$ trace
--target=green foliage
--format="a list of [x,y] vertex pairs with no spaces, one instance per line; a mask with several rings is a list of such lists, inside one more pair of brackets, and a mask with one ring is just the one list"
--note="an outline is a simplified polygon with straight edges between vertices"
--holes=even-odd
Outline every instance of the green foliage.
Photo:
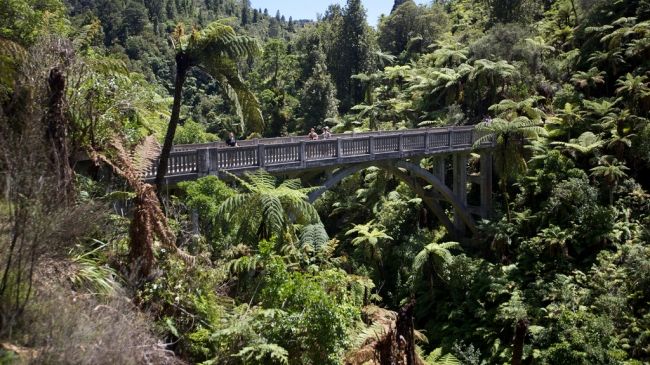
[[[382,50],[386,51],[394,55],[400,55],[405,50],[407,54],[420,53],[430,45],[442,34],[448,30],[448,24],[447,15],[440,6],[431,6],[417,5],[412,1],[406,1],[392,11],[390,15],[382,19],[378,29],[379,35],[378,43]],[[407,46],[412,46],[408,49],[407,50]]]
[[0,38],[2,38],[13,41],[24,46],[30,46],[41,36],[48,34],[54,34],[65,35],[70,29],[68,20],[65,15],[66,10],[63,2],[58,0],[41,0],[37,1],[31,0],[11,0],[9,1],[3,1],[0,5]]
[[428,365],[459,365],[462,363],[453,355],[448,353],[443,355],[443,352],[441,348],[436,348],[427,355],[424,362]]
[[223,22],[216,21],[199,31],[193,30],[190,35],[185,35],[182,25],[177,26],[174,34],[175,42],[175,47],[177,54],[187,57],[186,64],[180,64],[180,71],[184,73],[194,66],[200,67],[210,74],[218,82],[226,96],[232,101],[241,123],[241,131],[261,131],[263,127],[263,120],[257,99],[246,86],[240,75],[236,62],[241,59],[245,59],[256,55],[261,50],[258,41],[252,37],[237,35],[233,28]]
[[195,121],[189,120],[179,127],[174,137],[174,144],[190,144],[201,143],[214,142],[218,140],[217,136],[211,133],[207,133],[205,130],[205,127]]
[[[276,178],[262,170],[251,173],[246,173],[244,179],[232,176],[242,187],[243,191],[226,199],[219,206],[217,213],[222,216],[229,222],[237,227],[240,236],[250,238],[251,234],[266,238],[275,235],[282,240],[288,239],[290,241],[294,240],[293,222],[303,225],[317,223],[319,220],[317,212],[307,200],[307,194],[318,188],[303,188],[299,180],[295,179],[285,180],[276,186]],[[251,212],[252,207],[256,207],[255,211]]]
[[[523,364],[638,364],[650,361],[649,256],[650,85],[648,81],[650,3],[646,0],[593,1],[462,0],[426,5],[397,0],[391,14],[381,18],[377,32],[368,26],[361,0],[331,6],[312,24],[276,16],[236,0],[67,1],[70,16],[61,1],[9,1],[0,4],[0,110],[25,107],[38,112],[40,103],[23,103],[36,89],[14,95],[16,82],[37,65],[62,67],[67,77],[65,113],[72,150],[108,151],[117,130],[130,148],[152,134],[161,138],[170,117],[170,90],[184,88],[176,96],[175,119],[184,122],[168,143],[212,142],[224,131],[253,132],[271,136],[303,134],[307,128],[328,125],[341,132],[478,124],[480,142],[492,142],[502,204],[460,254],[422,200],[408,186],[380,168],[369,168],[331,188],[313,208],[306,199],[312,188],[303,188],[298,179],[279,180],[260,171],[235,179],[232,187],[213,176],[178,185],[180,197],[168,206],[180,244],[189,246],[198,259],[192,268],[163,249],[156,250],[158,266],[149,278],[121,292],[116,275],[125,268],[126,217],[112,215],[116,223],[102,229],[111,244],[73,257],[66,290],[120,296],[137,291],[135,302],[152,315],[173,351],[186,361],[219,364],[333,364],[348,361],[343,355],[367,350],[389,328],[361,310],[372,301],[394,314],[413,297],[416,301],[413,322],[429,340],[421,343],[427,364],[516,363],[513,339],[523,339]],[[79,204],[100,199],[118,211],[135,194],[115,180],[105,183],[80,182]],[[175,56],[183,81],[172,85]],[[467,204],[478,204],[478,191],[472,187]],[[0,121],[15,128],[13,113]],[[176,23],[196,24],[188,34]],[[47,222],[46,216],[28,216],[36,223]],[[39,349],[64,348],[50,341]],[[27,287],[8,288],[25,297]],[[426,158],[420,165],[433,168]]]
[[258,345],[249,346],[244,348],[234,356],[240,357],[248,363],[258,362],[256,363],[289,364],[288,353],[284,348],[274,344],[260,344]]
[[79,290],[84,289],[97,294],[107,295],[116,294],[120,287],[117,273],[113,269],[102,263],[97,258],[93,258],[92,254],[104,247],[101,246],[91,251],[76,256],[72,258],[72,262],[78,266],[75,272],[70,276],[70,280]]
[[423,248],[415,257],[413,264],[413,272],[416,274],[422,271],[427,263],[430,263],[435,273],[440,277],[444,279],[447,275],[445,273],[447,266],[453,262],[453,257],[449,249],[459,248],[460,244],[457,242],[446,242],[442,243],[432,242]]
[[311,57],[315,58],[315,63],[309,77],[306,81],[301,92],[301,103],[300,107],[301,111],[304,116],[304,126],[306,129],[320,125],[329,118],[334,118],[338,116],[338,101],[336,97],[337,90],[332,81],[330,76],[327,72],[325,63],[324,56],[319,50],[313,50]]

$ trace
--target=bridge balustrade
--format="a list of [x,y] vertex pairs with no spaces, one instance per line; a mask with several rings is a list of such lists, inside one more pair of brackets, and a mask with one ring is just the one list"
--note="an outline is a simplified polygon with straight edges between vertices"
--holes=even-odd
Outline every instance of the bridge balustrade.
[[[305,168],[309,166],[323,166],[357,162],[361,159],[366,160],[386,158],[406,158],[411,156],[470,150],[478,136],[472,126],[409,130],[337,134],[330,139],[311,141],[303,136],[238,141],[240,147],[229,147],[221,142],[175,146],[170,156],[167,177],[175,177],[179,180],[194,178],[201,174],[207,174],[225,170],[234,172],[262,168],[272,168],[274,171]],[[145,179],[152,180],[156,173],[156,166],[146,174]]]

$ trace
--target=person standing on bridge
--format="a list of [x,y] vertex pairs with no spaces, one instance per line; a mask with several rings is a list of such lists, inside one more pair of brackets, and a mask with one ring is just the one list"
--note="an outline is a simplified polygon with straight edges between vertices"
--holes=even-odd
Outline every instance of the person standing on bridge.
[[316,133],[314,128],[313,127],[310,129],[310,133],[308,134],[308,138],[311,140],[318,140],[318,134]]
[[329,127],[325,126],[321,135],[322,139],[327,139],[331,138],[331,134],[329,130]]
[[233,132],[230,132],[228,137],[226,141],[226,144],[231,147],[238,147],[238,144]]

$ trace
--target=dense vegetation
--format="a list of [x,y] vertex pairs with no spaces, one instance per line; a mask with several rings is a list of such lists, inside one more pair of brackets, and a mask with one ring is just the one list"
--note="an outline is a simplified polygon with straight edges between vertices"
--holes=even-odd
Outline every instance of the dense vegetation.
[[[410,0],[396,1],[391,13],[380,18],[377,29],[369,26],[360,0],[329,6],[316,21],[296,20],[251,7],[247,0],[12,0],[0,2],[0,304],[0,362],[51,363],[360,364],[644,364],[650,359],[650,0],[447,0],[421,6]],[[170,188],[145,184],[140,178],[163,150],[162,161],[173,143],[214,142],[233,130],[239,138],[304,134],[311,128],[331,127],[334,132],[476,124],[495,141],[495,214],[480,223],[480,235],[455,243],[415,193],[395,175],[374,167],[349,177],[312,205],[305,200],[320,178],[280,179],[261,171],[226,182],[211,176]],[[423,168],[432,169],[432,159],[417,161]]]

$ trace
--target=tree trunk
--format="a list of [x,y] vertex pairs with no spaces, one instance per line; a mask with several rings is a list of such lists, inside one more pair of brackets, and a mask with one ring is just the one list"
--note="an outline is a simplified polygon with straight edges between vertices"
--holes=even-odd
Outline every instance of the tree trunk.
[[405,365],[416,365],[414,329],[413,316],[415,301],[413,299],[403,307],[398,313],[396,324],[396,341],[400,350],[400,358],[405,358]]
[[172,111],[170,120],[166,134],[163,147],[161,152],[155,182],[157,189],[157,194],[160,201],[161,199],[162,185],[168,169],[168,162],[172,147],[176,129],[179,121],[181,104],[182,102],[182,90],[185,79],[190,66],[190,61],[188,56],[182,53],[176,54],[176,72],[174,96]]
[[527,319],[522,319],[517,322],[515,329],[515,336],[513,342],[513,355],[511,365],[521,365],[522,363],[523,352],[525,335],[526,335],[529,323]]
[[50,162],[54,173],[56,174],[60,191],[65,199],[69,198],[72,192],[73,174],[69,161],[69,154],[67,136],[67,122],[64,114],[65,92],[65,77],[62,71],[55,67],[50,70],[48,79],[49,95],[47,109],[47,113],[45,117],[46,131],[46,136],[47,140],[50,145]]
[[570,3],[571,3],[572,11],[574,15],[575,19],[575,25],[578,25],[579,21],[578,15],[575,4],[575,0],[571,0]]

